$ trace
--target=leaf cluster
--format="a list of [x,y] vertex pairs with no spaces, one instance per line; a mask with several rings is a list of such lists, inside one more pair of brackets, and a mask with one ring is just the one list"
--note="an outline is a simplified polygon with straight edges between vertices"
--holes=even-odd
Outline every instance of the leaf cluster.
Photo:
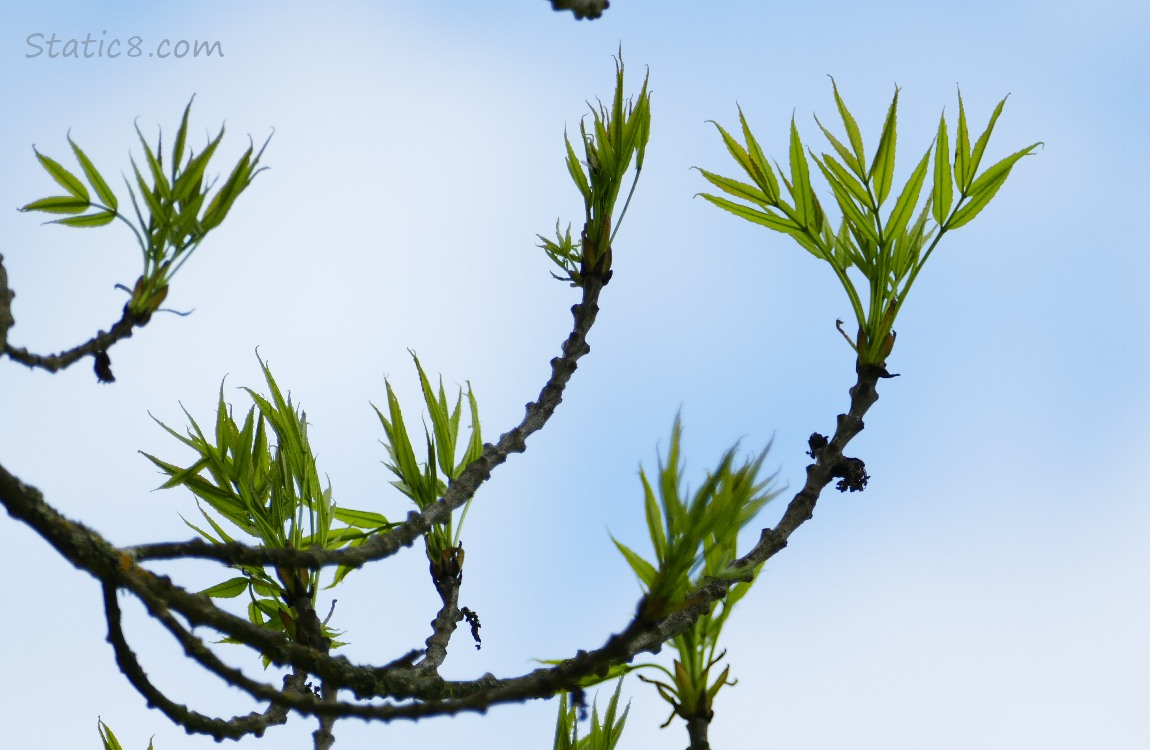
[[[598,107],[591,106],[591,126],[584,120],[579,124],[584,157],[580,159],[569,138],[565,133],[568,171],[584,202],[585,220],[579,243],[572,240],[570,227],[562,234],[557,221],[555,241],[539,235],[540,247],[565,274],[558,279],[570,280],[573,286],[580,286],[585,275],[591,272],[609,281],[612,261],[612,242],[625,215],[642,169],[650,130],[650,98],[647,77],[635,100],[624,99],[624,66],[620,55],[616,60],[616,86],[610,108],[600,102]],[[628,194],[618,218],[613,220],[615,207],[633,159],[636,166]]]
[[[437,389],[433,389],[415,353],[411,352],[418,374],[426,408],[431,421],[431,429],[424,423],[425,459],[422,463],[417,459],[398,399],[390,383],[386,381],[388,405],[387,414],[373,406],[385,432],[388,459],[384,464],[397,478],[391,483],[422,510],[443,496],[449,482],[455,480],[466,467],[482,454],[483,442],[476,398],[469,384],[466,393],[471,421],[471,433],[461,457],[457,462],[463,393],[461,387],[453,407],[449,403],[441,377]],[[426,552],[433,567],[442,566],[446,574],[455,562],[462,563],[459,534],[471,500],[465,505],[457,526],[449,515],[447,522],[434,525],[426,537]]]
[[640,580],[646,593],[638,616],[653,622],[695,602],[688,595],[707,578],[739,579],[715,608],[699,617],[692,626],[672,640],[678,655],[671,670],[659,665],[650,665],[666,674],[668,682],[639,678],[655,684],[662,697],[674,707],[673,716],[708,716],[715,695],[728,680],[729,666],[712,682],[710,672],[722,658],[717,646],[721,631],[733,607],[748,592],[758,571],[730,567],[737,556],[737,535],[779,491],[773,488],[775,476],[759,477],[769,447],[754,458],[736,465],[734,447],[725,453],[718,466],[692,495],[683,485],[683,465],[680,458],[682,423],[676,418],[665,463],[659,462],[658,497],[645,472],[641,471],[647,527],[655,555],[654,562],[646,560],[618,540],[614,542]]
[[584,737],[579,737],[578,724],[582,710],[584,720],[586,709],[579,706],[576,701],[569,701],[567,693],[563,693],[560,699],[554,744],[555,750],[614,750],[621,736],[629,711],[629,704],[619,715],[618,707],[623,679],[620,679],[601,720],[596,702],[592,708],[590,731]]
[[[1019,159],[1034,152],[1040,142],[1014,152],[979,174],[978,170],[993,128],[1006,102],[1000,100],[982,134],[971,144],[961,94],[956,141],[951,159],[945,115],[941,116],[936,138],[918,162],[889,210],[883,208],[891,194],[895,169],[898,89],[889,107],[876,150],[868,160],[859,128],[832,81],[836,105],[846,133],[846,144],[815,119],[834,152],[818,154],[804,146],[792,116],[790,132],[789,179],[777,163],[771,167],[740,108],[739,114],[744,144],[715,122],[727,149],[752,182],[744,182],[699,169],[705,180],[739,201],[704,193],[703,198],[731,213],[793,238],[799,245],[831,266],[851,301],[859,333],[852,343],[861,365],[884,366],[895,340],[892,325],[918,274],[943,235],[972,221],[996,194]],[[811,184],[808,153],[829,186],[842,215],[837,229],[833,229]],[[865,295],[848,272],[854,268],[866,282]],[[919,207],[924,186],[929,185],[928,195]]]
[[[260,361],[270,396],[245,388],[253,403],[240,425],[234,418],[221,386],[214,431],[208,434],[185,409],[190,426],[185,436],[156,419],[162,428],[196,453],[197,459],[185,467],[141,452],[170,478],[160,488],[185,487],[220,517],[220,521],[200,506],[200,511],[211,531],[184,520],[187,525],[215,545],[236,541],[220,522],[225,521],[266,548],[331,549],[362,544],[372,535],[390,529],[394,525],[377,513],[340,508],[333,502],[331,486],[322,487],[307,433],[306,415],[281,391],[266,363]],[[248,617],[252,623],[292,634],[298,615],[293,603],[303,596],[314,605],[319,582],[319,569],[274,569],[274,573],[255,565],[234,565],[242,574],[199,592],[213,598],[232,598],[249,593]],[[331,586],[339,582],[350,571],[340,568]]]
[[223,222],[237,199],[262,169],[258,165],[268,141],[256,153],[253,144],[246,151],[214,194],[215,180],[206,180],[206,170],[224,135],[224,127],[198,154],[186,147],[191,100],[186,107],[165,167],[162,133],[153,149],[137,126],[136,132],[144,151],[144,169],[132,159],[133,179],[125,178],[136,221],[135,225],[120,209],[119,201],[103,177],[83,150],[69,136],[68,141],[95,198],[78,177],[55,160],[34,149],[37,159],[50,176],[65,190],[66,194],[46,197],[26,204],[20,210],[68,215],[50,222],[82,228],[105,226],[118,217],[132,229],[143,256],[143,269],[126,308],[145,318],[158,308],[166,296],[169,281],[211,230]]

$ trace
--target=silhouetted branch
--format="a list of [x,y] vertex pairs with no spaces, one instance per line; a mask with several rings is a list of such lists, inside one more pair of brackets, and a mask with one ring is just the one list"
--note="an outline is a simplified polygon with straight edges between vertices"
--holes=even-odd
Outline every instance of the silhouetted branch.
[[199,540],[175,543],[147,544],[124,549],[138,561],[186,558],[212,559],[231,564],[270,565],[305,568],[344,565],[358,567],[369,561],[389,557],[404,547],[409,547],[436,523],[446,521],[451,512],[463,506],[489,477],[493,469],[506,461],[510,454],[525,452],[527,439],[545,425],[561,402],[564,389],[577,367],[577,361],[591,350],[585,340],[598,315],[597,301],[604,282],[598,275],[588,274],[583,284],[583,300],[571,308],[574,321],[573,330],[563,344],[561,356],[551,359],[552,373],[536,400],[527,404],[525,417],[516,427],[501,436],[496,444],[485,444],[483,453],[464,470],[448,487],[443,497],[420,512],[412,511],[405,522],[391,531],[377,535],[360,547],[334,550],[310,550],[258,548],[236,543],[214,544]]
[[554,11],[570,10],[578,20],[599,18],[606,9],[610,7],[610,0],[550,0]]
[[[25,485],[0,466],[0,498],[13,516],[27,522],[74,564],[104,581],[110,633],[121,667],[136,687],[177,722],[215,736],[236,736],[268,725],[267,712],[226,720],[207,718],[167,699],[148,682],[121,634],[114,590],[118,585],[135,593],[196,660],[232,684],[259,698],[309,715],[385,720],[455,714],[466,711],[482,712],[494,705],[547,697],[576,686],[583,678],[605,674],[612,666],[629,662],[642,652],[659,652],[663,643],[689,628],[738,578],[710,579],[684,599],[691,604],[654,623],[636,615],[623,631],[610,637],[598,650],[582,651],[560,664],[504,680],[488,675],[476,680],[446,682],[421,665],[412,669],[409,657],[382,668],[358,667],[221,611],[205,597],[194,595],[139,567],[125,551],[113,547],[92,530],[63,518],[44,502],[38,491]],[[840,415],[835,433],[807,470],[807,482],[791,501],[776,527],[764,529],[756,546],[731,566],[735,569],[751,571],[786,546],[789,536],[812,515],[821,490],[836,477],[846,444],[863,429],[862,417],[878,397],[875,386],[881,374],[877,368],[861,368],[856,385],[851,390],[850,412]],[[258,649],[273,661],[321,677],[327,698],[318,697],[286,683],[283,691],[255,682],[223,664],[168,613],[170,607],[196,626],[209,626]],[[430,638],[424,664],[439,666],[451,632],[458,621],[457,587],[450,587]],[[369,705],[334,700],[335,689],[350,689],[358,699],[382,697],[416,702]],[[558,404],[558,391],[544,390],[540,403]],[[543,406],[531,403],[525,423]],[[558,357],[552,368],[562,372]],[[646,611],[640,600],[635,612]]]
[[[108,332],[100,331],[85,343],[59,353],[50,355],[40,355],[4,343],[2,352],[10,358],[31,368],[40,368],[54,373],[67,367],[86,356],[96,357],[96,372],[102,382],[113,382],[107,362],[107,350],[119,341],[132,336],[134,328],[146,325],[151,315],[140,315],[132,312],[125,306],[122,316],[111,328]],[[6,306],[0,305],[0,318]]]
[[8,331],[15,322],[11,311],[11,303],[14,293],[7,287],[7,276],[3,261],[3,255],[0,253],[0,352],[5,351]]

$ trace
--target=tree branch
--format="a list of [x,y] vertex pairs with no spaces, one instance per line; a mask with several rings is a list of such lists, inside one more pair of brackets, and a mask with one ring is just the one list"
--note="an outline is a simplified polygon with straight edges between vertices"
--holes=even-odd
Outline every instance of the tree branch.
[[[324,678],[334,688],[348,688],[360,699],[373,697],[416,698],[422,702],[373,706],[319,701],[308,695],[279,695],[278,699],[302,713],[388,720],[486,710],[492,705],[548,696],[577,684],[583,678],[604,673],[613,665],[629,662],[641,652],[659,652],[663,643],[690,627],[738,578],[710,579],[684,599],[692,604],[657,622],[646,622],[636,616],[625,629],[594,651],[582,652],[554,667],[539,669],[519,677],[501,680],[489,675],[473,681],[445,682],[433,676],[423,677],[402,666],[375,668],[354,667],[343,658],[334,658],[217,609],[206,597],[194,595],[135,565],[129,556],[105,542],[96,532],[68,521],[44,503],[35,489],[26,486],[0,466],[0,497],[11,513],[36,529],[69,560],[106,582],[127,587],[146,601],[155,597],[196,624],[210,626],[261,651],[278,664],[288,664]],[[881,373],[877,368],[863,368],[851,393],[851,411],[840,416],[834,436],[807,469],[807,483],[791,501],[777,526],[763,530],[759,541],[749,553],[732,564],[733,569],[750,571],[784,548],[790,535],[811,516],[820,492],[834,477],[845,446],[863,427],[862,417],[878,397],[875,386]],[[642,600],[635,611],[644,610]]]
[[0,253],[0,352],[6,351],[7,337],[8,331],[14,323],[14,318],[11,312],[11,302],[15,294],[7,287],[7,276],[3,261],[3,255]]
[[409,547],[436,523],[445,521],[453,511],[463,506],[489,477],[493,469],[505,462],[511,453],[523,453],[526,449],[526,440],[545,425],[561,402],[565,387],[577,367],[578,360],[590,351],[586,338],[598,315],[597,301],[604,283],[599,275],[588,273],[584,279],[582,301],[571,308],[574,321],[573,329],[563,344],[560,356],[551,360],[552,373],[535,402],[527,403],[525,417],[515,428],[503,434],[495,445],[485,443],[483,453],[451,482],[442,498],[419,512],[412,511],[404,523],[392,530],[374,537],[360,547],[335,550],[310,550],[257,548],[238,543],[214,544],[197,539],[185,542],[149,544],[124,548],[125,552],[138,561],[183,558],[213,559],[230,564],[265,565],[306,568],[346,565],[359,568],[366,562],[390,557],[403,547]]
[[[109,630],[108,641],[112,644],[119,668],[129,681],[147,700],[150,706],[160,710],[174,722],[192,732],[208,734],[218,741],[225,739],[237,739],[250,734],[260,737],[269,726],[286,723],[288,708],[273,702],[262,714],[254,712],[227,720],[204,715],[172,701],[151,683],[123,634],[116,586],[105,583],[103,587],[106,616]],[[300,671],[284,677],[284,691],[292,690],[297,692],[303,689],[305,674]],[[194,652],[202,655],[208,649],[197,639],[192,638],[200,645]],[[228,679],[229,684],[237,684],[233,679]]]
[[599,18],[606,9],[610,7],[610,0],[551,0],[553,10],[558,11],[570,10],[574,16],[578,20]]
[[[113,382],[109,370],[101,370],[100,365],[102,361],[106,363],[106,351],[119,341],[132,336],[134,327],[143,327],[150,319],[150,315],[140,315],[133,312],[125,305],[122,316],[111,328],[108,332],[100,331],[86,342],[70,349],[53,355],[40,355],[29,352],[27,349],[10,346],[2,337],[3,346],[2,353],[10,358],[31,368],[37,367],[53,373],[65,368],[86,356],[97,357],[97,375],[102,382]],[[0,319],[6,306],[0,305]],[[0,320],[0,328],[4,321]]]

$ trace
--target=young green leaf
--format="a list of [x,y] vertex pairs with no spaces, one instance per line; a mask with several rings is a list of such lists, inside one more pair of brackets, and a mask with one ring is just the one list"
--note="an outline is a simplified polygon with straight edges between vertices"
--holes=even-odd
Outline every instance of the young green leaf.
[[105,750],[122,750],[122,746],[110,728],[102,720],[98,719],[98,731]]
[[34,148],[34,153],[41,164],[54,180],[73,196],[85,202],[89,202],[89,193],[79,179],[56,161],[40,153]]
[[623,555],[644,586],[645,591],[651,591],[653,587],[658,574],[653,565],[644,559],[628,547],[612,537],[612,540],[618,549]]
[[772,201],[764,192],[753,186],[733,179],[723,177],[700,168],[696,168],[708,181],[725,192],[736,197],[761,205],[765,207],[771,205]]
[[819,216],[820,212],[810,183],[808,166],[804,147],[800,139],[795,122],[792,116],[790,139],[790,156],[791,178],[793,185],[791,192],[795,202],[795,209],[797,221],[804,227],[821,231]]
[[966,167],[966,171],[963,176],[963,186],[970,185],[973,192],[973,186],[971,182],[976,174],[980,163],[994,126],[1003,109],[1006,97],[998,103],[989,120],[987,127],[977,140],[973,148],[970,160]]
[[245,577],[237,577],[228,580],[197,593],[214,598],[234,598],[239,596],[246,591],[248,587],[249,579]]
[[333,518],[349,525],[361,528],[385,530],[395,526],[385,516],[373,512],[337,507],[333,512]]
[[885,200],[891,188],[895,166],[896,143],[897,137],[897,106],[899,91],[897,87],[880,136],[880,142],[870,169],[869,177],[873,180],[876,196],[877,205],[881,205]]
[[194,94],[186,106],[177,133],[172,153],[172,162],[171,166],[172,180],[175,181],[183,158],[183,152],[186,141],[190,109],[194,100]]
[[794,222],[789,219],[779,216],[768,210],[759,211],[723,198],[706,194],[699,194],[707,201],[735,215],[753,222],[787,234],[801,233],[801,228]]
[[104,226],[113,221],[117,215],[114,211],[101,211],[96,213],[79,216],[74,216],[56,220],[50,223],[60,224],[65,226],[85,228]]
[[937,224],[942,225],[948,216],[952,201],[952,181],[947,128],[944,114],[940,118],[935,148],[933,199],[933,216]]
[[87,156],[69,136],[68,140],[73,149],[74,153],[84,172],[87,179],[104,205],[114,213],[118,206],[118,201],[103,178]]
[[[958,127],[956,135],[954,163],[954,180],[961,194],[964,195],[973,177],[973,172],[969,170],[971,155],[968,130],[961,91],[958,95],[959,107],[959,114]],[[968,171],[972,177],[967,178]]]
[[895,206],[888,220],[885,232],[888,241],[900,236],[906,228],[917,204],[929,165],[931,153],[929,148],[915,169],[896,201]]
[[863,166],[865,162],[865,153],[863,143],[859,129],[855,120],[849,111],[839,93],[835,79],[831,77],[833,90],[837,108],[845,128],[854,153],[856,170],[856,174],[863,178]]
[[91,206],[90,201],[72,196],[53,196],[36,200],[18,209],[23,212],[36,211],[58,214],[80,214]]

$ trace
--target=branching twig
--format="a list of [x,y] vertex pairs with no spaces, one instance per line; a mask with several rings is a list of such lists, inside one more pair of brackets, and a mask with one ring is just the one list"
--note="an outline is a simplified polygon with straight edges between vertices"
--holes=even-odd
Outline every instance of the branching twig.
[[506,461],[510,454],[525,452],[526,439],[543,427],[561,402],[564,389],[577,367],[578,360],[589,352],[586,337],[598,314],[597,302],[603,283],[598,275],[588,274],[583,285],[583,300],[571,308],[575,326],[563,345],[561,356],[551,359],[552,373],[535,402],[527,403],[525,416],[519,425],[501,436],[496,444],[485,444],[483,453],[464,470],[448,487],[443,497],[420,512],[410,512],[406,522],[391,531],[377,535],[360,547],[331,550],[311,549],[307,550],[256,548],[241,544],[212,544],[198,539],[185,542],[140,545],[124,549],[138,561],[184,558],[213,559],[230,564],[269,565],[304,568],[343,565],[358,567],[369,561],[386,558],[411,545],[436,523],[445,521],[453,511],[463,506],[489,477],[493,469]]
[[[113,647],[120,670],[153,707],[158,708],[171,719],[189,730],[210,735],[218,741],[226,738],[235,739],[251,734],[260,737],[269,726],[285,723],[288,711],[284,706],[272,704],[262,713],[254,712],[227,720],[204,715],[172,701],[151,683],[125,639],[122,628],[120,611],[115,586],[104,584],[104,601],[109,632],[108,639]],[[284,677],[284,691],[303,689],[304,675],[298,672]]]
[[[122,316],[111,328],[108,332],[100,331],[86,342],[63,352],[50,355],[40,355],[29,352],[27,349],[14,347],[4,342],[2,352],[10,358],[31,368],[36,367],[54,373],[67,367],[86,356],[97,357],[100,353],[104,353],[118,341],[132,336],[134,328],[146,325],[150,316],[142,316],[132,312],[125,306]],[[4,306],[0,304],[0,317],[3,313]]]

